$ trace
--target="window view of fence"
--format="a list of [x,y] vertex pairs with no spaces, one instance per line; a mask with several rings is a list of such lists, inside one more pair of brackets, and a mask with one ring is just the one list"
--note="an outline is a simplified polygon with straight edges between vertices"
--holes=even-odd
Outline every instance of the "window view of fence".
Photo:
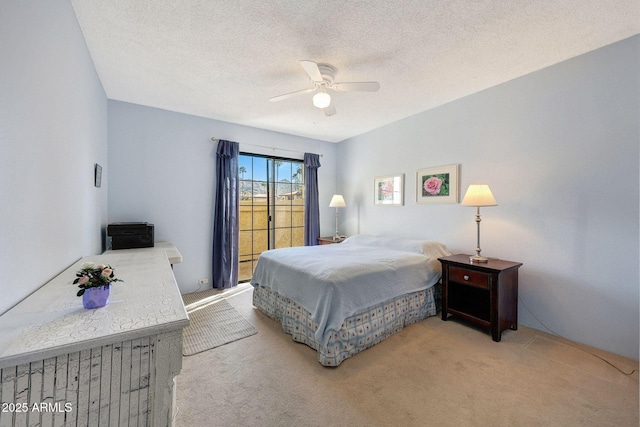
[[241,154],[239,158],[240,225],[239,248],[239,281],[250,280],[259,255],[268,249],[300,246],[304,246],[304,169],[301,161],[246,154]]

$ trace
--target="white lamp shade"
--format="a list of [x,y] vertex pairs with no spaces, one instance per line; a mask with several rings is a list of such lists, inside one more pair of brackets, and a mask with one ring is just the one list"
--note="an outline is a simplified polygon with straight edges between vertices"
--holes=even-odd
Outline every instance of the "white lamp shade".
[[332,199],[331,199],[329,207],[339,208],[343,208],[347,206],[346,205],[344,199],[342,195],[333,195]]
[[329,106],[331,102],[331,98],[329,94],[323,91],[316,93],[313,97],[313,103],[315,107],[320,108],[325,108]]
[[493,206],[497,206],[497,203],[488,185],[484,184],[478,184],[474,185],[470,185],[463,199],[461,204],[464,206],[472,206],[476,207]]

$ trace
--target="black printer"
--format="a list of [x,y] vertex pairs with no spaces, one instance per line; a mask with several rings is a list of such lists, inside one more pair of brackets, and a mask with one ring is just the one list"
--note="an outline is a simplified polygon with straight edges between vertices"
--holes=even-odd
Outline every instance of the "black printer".
[[109,224],[107,228],[107,235],[112,237],[111,248],[115,250],[120,249],[140,248],[153,247],[154,245],[154,225],[143,222],[119,222],[115,223]]

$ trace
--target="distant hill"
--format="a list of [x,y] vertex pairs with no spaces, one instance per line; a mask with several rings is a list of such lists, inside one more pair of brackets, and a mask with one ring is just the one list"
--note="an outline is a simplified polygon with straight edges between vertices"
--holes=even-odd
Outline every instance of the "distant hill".
[[[267,190],[265,183],[248,180],[241,180],[239,182],[239,188],[241,199],[251,197],[251,195],[257,196],[261,195],[266,198]],[[281,196],[288,195],[297,191],[301,195],[304,187],[301,183],[292,183],[284,179],[283,182],[274,183],[276,195]]]

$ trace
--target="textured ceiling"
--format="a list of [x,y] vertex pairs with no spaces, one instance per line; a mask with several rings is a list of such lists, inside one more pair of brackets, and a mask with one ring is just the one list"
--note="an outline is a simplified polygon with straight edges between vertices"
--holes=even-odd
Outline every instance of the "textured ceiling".
[[[71,0],[96,68],[108,98],[285,133],[337,142],[640,33],[640,3],[636,0],[431,0],[371,1],[297,0],[264,1],[242,0]],[[336,68],[336,81],[379,81],[379,92],[332,92],[337,114],[329,117],[312,105],[310,93],[274,103],[268,100],[273,96],[313,87],[299,63],[300,59],[330,64]]]

